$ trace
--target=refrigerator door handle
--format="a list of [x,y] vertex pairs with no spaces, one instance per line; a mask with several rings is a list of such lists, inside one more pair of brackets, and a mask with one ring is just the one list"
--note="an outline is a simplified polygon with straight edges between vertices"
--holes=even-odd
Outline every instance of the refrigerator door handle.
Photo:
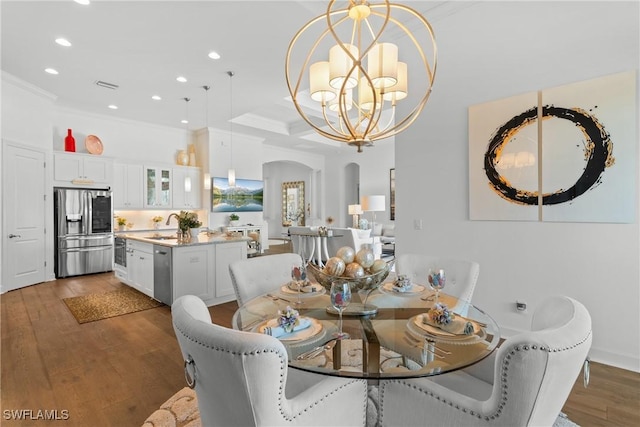
[[92,215],[92,193],[89,191],[85,191],[83,196],[85,207],[85,217],[87,220],[85,224],[85,233],[89,235],[93,234],[92,223],[93,220]]

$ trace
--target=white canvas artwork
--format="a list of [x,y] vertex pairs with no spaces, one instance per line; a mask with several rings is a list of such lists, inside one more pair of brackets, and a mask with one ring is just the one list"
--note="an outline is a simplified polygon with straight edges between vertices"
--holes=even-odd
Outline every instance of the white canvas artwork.
[[[542,221],[593,222],[628,223],[634,221],[637,192],[636,175],[637,144],[636,72],[626,72],[542,91],[542,105],[554,110],[554,115],[542,121],[542,192],[546,197],[542,214]],[[562,195],[552,203],[551,195]]]
[[637,191],[636,174],[637,140],[636,70],[481,104],[469,107],[469,142],[470,220],[504,220],[629,223],[636,219]]
[[538,210],[537,203],[531,204],[519,203],[510,198],[514,191],[538,192],[538,165],[537,158],[538,132],[536,120],[537,93],[533,92],[469,107],[469,174],[470,198],[470,220],[521,220],[533,221],[538,219]]

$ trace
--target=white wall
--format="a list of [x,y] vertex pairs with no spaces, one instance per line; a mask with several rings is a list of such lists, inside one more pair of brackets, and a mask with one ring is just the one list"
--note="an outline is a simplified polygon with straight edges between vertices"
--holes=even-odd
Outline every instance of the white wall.
[[[348,213],[348,206],[344,202],[348,190],[346,184],[346,168],[351,162],[360,165],[360,196],[377,195],[385,195],[386,211],[376,213],[376,223],[391,223],[389,217],[390,195],[390,183],[389,179],[390,169],[395,167],[396,156],[394,146],[394,138],[389,139],[377,142],[375,147],[365,147],[360,154],[354,149],[343,153],[327,156],[326,175],[327,196],[326,201],[326,216],[331,215],[336,219],[336,224],[343,225],[350,225],[353,219]],[[371,220],[371,213],[365,213],[364,217]]]
[[[592,359],[640,372],[640,272],[640,235],[637,219],[631,224],[469,221],[467,109],[470,105],[638,68],[639,62],[639,2],[479,2],[453,17],[439,20],[434,27],[439,49],[438,68],[433,94],[417,123],[396,138],[397,232],[397,253],[410,252],[438,254],[475,260],[482,266],[473,301],[493,316],[506,335],[528,329],[533,312],[548,295],[564,294],[580,300],[591,312],[593,323]],[[527,301],[527,313],[516,312],[515,299]],[[423,219],[423,230],[414,230],[413,219]],[[459,43],[461,33],[468,34],[466,43]]]

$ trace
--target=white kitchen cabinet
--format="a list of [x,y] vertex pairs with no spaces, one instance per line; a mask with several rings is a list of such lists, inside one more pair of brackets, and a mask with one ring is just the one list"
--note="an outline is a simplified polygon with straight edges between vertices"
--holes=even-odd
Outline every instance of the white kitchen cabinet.
[[247,258],[247,243],[242,241],[214,245],[215,249],[215,299],[216,303],[220,303],[236,299],[235,293],[229,272],[229,264],[235,261]]
[[215,277],[213,260],[214,258],[214,247],[218,245],[193,245],[195,246],[173,247],[173,278],[172,282],[173,290],[173,300],[175,301],[178,297],[189,294],[198,296],[204,301],[209,301],[214,297]]
[[114,209],[143,209],[143,165],[115,163],[114,168],[113,193]]
[[144,166],[144,184],[143,189],[145,198],[144,201],[144,208],[160,208],[164,209],[172,207],[172,169],[168,167],[160,167]]
[[64,153],[54,153],[54,180],[57,185],[75,185],[90,186],[94,184],[107,185],[112,185],[113,177],[113,163],[112,159],[92,155]]
[[154,275],[153,252],[153,244],[135,241],[128,239],[127,244],[128,255],[127,260],[127,267],[128,279],[126,283],[143,293],[151,297],[154,297]]
[[172,203],[174,209],[200,209],[202,206],[201,199],[202,183],[200,169],[195,167],[174,167],[172,173],[173,186],[172,193],[173,198]]

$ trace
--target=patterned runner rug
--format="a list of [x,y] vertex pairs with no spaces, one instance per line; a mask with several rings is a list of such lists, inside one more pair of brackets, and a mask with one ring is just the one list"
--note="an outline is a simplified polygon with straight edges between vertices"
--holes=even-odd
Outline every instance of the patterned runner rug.
[[145,310],[157,307],[164,304],[130,287],[126,286],[119,290],[96,294],[66,298],[62,300],[67,306],[77,321],[81,324]]

